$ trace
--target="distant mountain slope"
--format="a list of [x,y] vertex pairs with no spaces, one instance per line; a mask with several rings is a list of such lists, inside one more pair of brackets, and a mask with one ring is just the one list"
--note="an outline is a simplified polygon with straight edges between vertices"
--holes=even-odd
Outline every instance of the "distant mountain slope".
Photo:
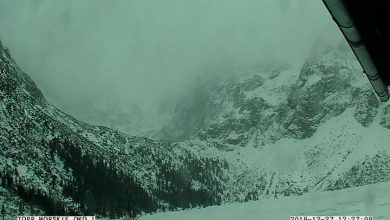
[[121,106],[116,106],[103,102],[92,101],[79,103],[78,105],[74,105],[70,108],[70,112],[81,120],[92,125],[105,126],[122,132],[128,134],[133,135],[144,136],[148,131],[145,124],[145,117],[142,111],[139,106],[134,103],[125,103]]
[[[183,145],[160,142],[140,137],[133,137],[105,127],[94,127],[79,121],[59,110],[47,102],[40,91],[27,75],[20,70],[7,49],[0,47],[0,177],[3,193],[19,196],[12,201],[7,201],[13,197],[6,196],[5,204],[17,203],[21,199],[32,206],[31,210],[39,209],[48,214],[95,214],[114,217],[121,216],[134,216],[142,211],[150,212],[160,209],[221,203],[220,194],[223,188],[222,183],[227,177],[224,171],[228,166],[222,159],[208,157]],[[7,209],[7,215],[13,216],[18,215]]]

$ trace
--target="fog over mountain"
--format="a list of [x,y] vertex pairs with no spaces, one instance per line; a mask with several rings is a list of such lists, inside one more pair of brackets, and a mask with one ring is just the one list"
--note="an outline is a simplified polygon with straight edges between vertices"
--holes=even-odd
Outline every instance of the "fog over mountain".
[[[16,214],[49,215],[94,215],[111,219],[137,219],[141,215],[164,211],[202,207],[270,198],[281,198],[280,205],[288,206],[283,197],[308,194],[312,192],[337,190],[388,181],[387,185],[360,202],[359,207],[389,206],[388,197],[382,198],[390,180],[390,151],[388,147],[390,123],[390,105],[378,100],[351,51],[345,45],[335,49],[323,49],[307,59],[301,68],[277,66],[268,70],[251,70],[225,75],[216,81],[210,80],[205,84],[199,83],[183,95],[177,103],[172,116],[159,134],[170,140],[150,139],[154,135],[134,136],[120,132],[127,113],[117,112],[104,123],[112,123],[117,129],[91,125],[80,120],[52,105],[30,77],[18,67],[10,52],[0,41],[0,196],[1,217],[14,220]],[[336,215],[335,209],[321,209],[321,214]],[[339,191],[341,200],[350,197],[348,191]],[[105,109],[95,113],[97,119],[104,118]],[[356,203],[346,202],[342,206],[354,208]],[[304,207],[304,200],[296,200]],[[332,194],[327,193],[326,198],[333,198]],[[203,214],[199,212],[198,219],[202,219]],[[374,212],[375,218],[382,213]],[[247,202],[243,207],[250,208]]]
[[293,65],[301,65],[310,52],[320,43],[333,45],[341,43],[341,36],[320,1],[304,0],[251,0],[235,1],[231,0],[193,1],[172,0],[164,1],[72,1],[32,1],[22,0],[10,1],[0,0],[0,37],[4,44],[8,46],[24,71],[28,72],[49,99],[64,110],[84,119],[81,110],[88,106],[106,106],[103,112],[115,109],[133,109],[135,105],[140,107],[146,121],[158,124],[160,116],[157,109],[171,109],[165,106],[159,107],[161,103],[166,105],[176,99],[196,78],[216,73],[223,73],[239,69],[249,69],[265,63],[285,63]]
[[17,215],[95,215],[97,219],[252,219],[263,215],[271,219],[282,219],[294,214],[335,215],[373,215],[375,220],[388,217],[390,197],[386,195],[390,188],[390,103],[380,102],[356,58],[334,23],[320,0],[117,0],[113,1],[93,0],[33,0],[0,0],[0,219],[15,219]]

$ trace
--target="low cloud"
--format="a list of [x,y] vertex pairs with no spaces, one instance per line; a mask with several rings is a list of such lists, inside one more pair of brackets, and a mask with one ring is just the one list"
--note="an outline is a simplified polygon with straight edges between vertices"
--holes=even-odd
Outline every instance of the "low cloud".
[[51,101],[71,112],[74,106],[84,102],[105,101],[114,108],[125,103],[138,103],[146,109],[155,109],[163,96],[181,93],[200,74],[250,68],[265,62],[282,62],[292,64],[299,64],[306,58],[317,42],[339,43],[341,37],[321,1],[303,0],[210,0],[153,0],[81,1],[77,0],[57,1],[44,0],[28,1],[16,0],[10,1],[0,0],[0,37],[4,44],[8,46],[19,64],[37,83]]

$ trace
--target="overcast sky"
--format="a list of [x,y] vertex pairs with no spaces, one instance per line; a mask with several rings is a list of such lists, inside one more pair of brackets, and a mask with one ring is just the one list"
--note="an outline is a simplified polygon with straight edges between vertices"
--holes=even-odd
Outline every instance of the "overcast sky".
[[4,45],[8,46],[19,65],[34,79],[47,97],[56,104],[68,109],[77,103],[89,100],[102,100],[113,107],[134,101],[152,109],[159,99],[166,94],[181,93],[194,79],[198,74],[250,68],[264,61],[277,62],[301,63],[316,42],[335,44],[342,38],[320,0],[133,0],[122,1],[74,0],[24,0],[0,0],[0,36]]

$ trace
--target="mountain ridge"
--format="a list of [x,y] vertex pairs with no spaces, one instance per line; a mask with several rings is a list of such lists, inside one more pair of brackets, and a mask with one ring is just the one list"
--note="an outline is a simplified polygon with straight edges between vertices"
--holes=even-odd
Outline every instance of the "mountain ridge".
[[[213,166],[215,170],[223,169],[224,163],[216,158],[208,158],[174,144],[154,141],[146,138],[130,136],[105,127],[94,127],[79,121],[58,109],[44,100],[43,95],[33,82],[19,69],[7,50],[2,48],[0,52],[1,81],[0,126],[1,148],[1,186],[12,194],[16,194],[31,206],[31,210],[40,210],[48,214],[81,214],[94,213],[101,215],[114,217],[126,215],[132,217],[136,216],[142,211],[150,211],[175,207],[187,207],[193,205],[202,205],[218,203],[219,177],[223,179],[223,172],[213,173],[214,169],[202,169],[208,176],[201,178],[195,174],[204,166]],[[24,205],[17,206],[11,201],[3,201],[15,209],[25,210]],[[203,187],[196,188],[191,185],[195,180]],[[7,213],[14,216],[16,213]],[[187,176],[191,178],[179,178]]]
[[[314,190],[331,190],[388,180],[390,175],[388,153],[385,147],[380,152],[373,144],[386,146],[389,105],[379,102],[351,51],[346,47],[324,49],[313,55],[298,70],[286,67],[264,70],[245,71],[234,76],[204,87],[199,86],[180,101],[172,120],[163,132],[173,134],[172,140],[194,140],[221,151],[230,162],[233,176],[230,180],[225,195],[229,200],[240,201],[254,200],[266,196],[286,196],[303,193]],[[269,163],[277,167],[279,162],[273,163],[266,157],[279,158],[275,161],[285,160],[290,162],[303,160],[296,172],[301,174],[295,177],[263,165]],[[367,178],[360,172],[366,168],[376,174]],[[383,142],[364,142],[366,138],[372,140],[371,132]],[[353,153],[367,155],[366,161],[355,157]],[[360,143],[365,143],[374,153],[366,152]],[[327,165],[320,161],[327,161],[335,165]],[[198,97],[206,97],[199,104]],[[253,165],[253,160],[259,160],[258,165]],[[289,148],[297,149],[298,155]],[[184,117],[194,121],[186,122]],[[193,118],[192,112],[197,112]],[[282,152],[276,148],[283,148]],[[321,136],[321,132],[327,135]]]

